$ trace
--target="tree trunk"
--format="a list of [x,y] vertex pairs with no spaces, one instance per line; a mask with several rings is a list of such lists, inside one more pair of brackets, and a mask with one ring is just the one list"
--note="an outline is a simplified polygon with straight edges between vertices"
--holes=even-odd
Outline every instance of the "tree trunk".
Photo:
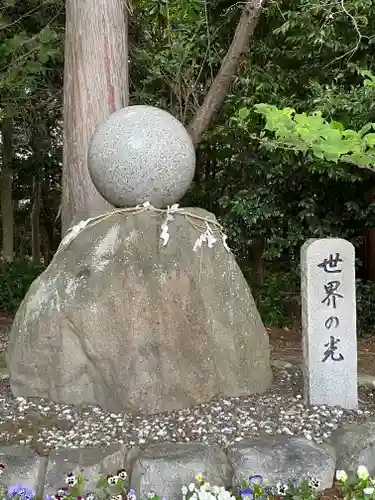
[[47,267],[50,263],[52,259],[51,241],[52,239],[50,235],[48,233],[47,229],[43,224],[41,228],[42,239],[43,257],[44,265]]
[[2,256],[4,265],[13,261],[14,243],[14,224],[13,205],[12,194],[13,172],[12,164],[13,158],[13,125],[12,118],[8,117],[3,119],[2,126],[2,166],[0,186],[2,225]]
[[245,4],[231,44],[219,70],[202,104],[197,111],[193,119],[189,125],[188,130],[196,147],[202,140],[204,133],[208,127],[214,116],[221,106],[227,95],[237,72],[243,56],[247,51],[250,39],[258,22],[259,17],[266,0],[247,0]]
[[33,182],[33,194],[32,198],[31,221],[32,247],[32,261],[34,265],[39,265],[41,261],[41,252],[40,229],[40,221],[41,199],[41,185],[40,180],[34,177]]
[[108,210],[112,207],[101,196],[92,183],[87,166],[87,154],[89,141],[97,125],[103,121],[112,113],[128,104],[128,60],[127,37],[127,14],[124,0],[66,0],[65,60],[64,77],[64,142],[63,187],[61,211],[62,221],[62,235],[68,229],[74,217],[82,210],[88,215]]

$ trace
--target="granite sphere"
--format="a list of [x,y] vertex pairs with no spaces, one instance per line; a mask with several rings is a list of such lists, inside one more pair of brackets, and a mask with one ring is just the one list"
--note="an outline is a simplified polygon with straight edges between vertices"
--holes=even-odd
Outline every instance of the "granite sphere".
[[195,151],[191,138],[182,124],[170,114],[158,108],[144,105],[134,105],[116,111],[97,127],[89,145],[88,156],[88,167],[92,181],[99,192],[108,202],[117,207],[131,207],[148,201],[155,207],[164,208],[179,201],[187,191],[192,182],[195,170]]

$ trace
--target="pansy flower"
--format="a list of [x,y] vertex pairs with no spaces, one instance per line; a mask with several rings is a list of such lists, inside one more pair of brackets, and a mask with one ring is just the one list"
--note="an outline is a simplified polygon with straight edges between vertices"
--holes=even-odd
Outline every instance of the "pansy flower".
[[241,489],[240,493],[242,500],[253,500],[253,489],[251,488],[244,488],[242,489]]
[[120,469],[119,471],[118,469],[116,476],[122,480],[124,481],[128,478],[128,474],[127,473],[124,469]]
[[8,497],[13,498],[17,497],[22,500],[30,500],[34,498],[36,493],[35,492],[32,488],[27,487],[20,485],[13,485],[8,487]]
[[127,500],[136,500],[136,494],[134,489],[132,488],[131,488],[128,493],[127,498]]
[[348,478],[347,473],[343,470],[337,470],[336,473],[336,479],[341,482],[346,482]]
[[357,474],[360,479],[365,480],[369,478],[369,474],[368,470],[365,466],[361,465],[357,467]]
[[68,494],[68,488],[61,488],[57,490],[57,495],[63,497],[67,496]]
[[107,483],[111,486],[113,486],[117,484],[119,479],[120,478],[116,475],[110,475],[108,476],[107,477]]
[[262,476],[258,475],[254,475],[249,477],[249,482],[250,486],[254,486],[256,484],[261,485],[263,484],[263,480]]
[[284,484],[280,482],[278,482],[276,486],[277,490],[277,494],[281,496],[285,496],[287,492],[288,488],[288,485]]
[[66,476],[65,478],[65,482],[69,488],[70,488],[74,487],[77,483],[77,479],[73,472],[69,472]]
[[320,480],[311,476],[308,479],[308,486],[313,489],[319,489],[320,485]]

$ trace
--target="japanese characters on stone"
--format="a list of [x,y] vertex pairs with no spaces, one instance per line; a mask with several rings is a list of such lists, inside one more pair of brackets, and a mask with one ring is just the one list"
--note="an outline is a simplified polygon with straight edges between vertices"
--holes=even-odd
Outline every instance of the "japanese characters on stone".
[[340,325],[340,320],[336,313],[337,305],[337,301],[345,297],[340,292],[341,281],[340,280],[340,275],[343,271],[343,259],[341,259],[339,253],[331,254],[317,265],[322,271],[327,274],[327,281],[324,285],[324,295],[321,302],[327,309],[327,317],[325,320],[324,325],[328,334],[332,328],[333,332],[328,337],[328,342],[324,344],[325,350],[322,358],[322,362],[331,361],[335,362],[344,360],[344,357],[339,349],[340,339],[335,331]]
[[348,409],[358,408],[356,316],[355,277],[355,249],[351,243],[340,238],[308,239],[301,248],[301,316],[304,362],[303,367],[304,389],[304,397],[307,404],[336,406]]

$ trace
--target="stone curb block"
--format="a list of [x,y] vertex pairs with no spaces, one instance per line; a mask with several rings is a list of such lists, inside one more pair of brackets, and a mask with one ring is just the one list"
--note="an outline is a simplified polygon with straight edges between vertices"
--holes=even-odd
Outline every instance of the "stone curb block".
[[92,448],[53,450],[48,457],[41,457],[31,449],[18,445],[0,447],[0,461],[6,466],[1,481],[5,486],[20,484],[34,489],[39,496],[55,494],[64,484],[66,472],[83,473],[88,481],[86,491],[95,492],[97,477],[115,473],[119,469],[125,468],[130,478],[130,485],[136,490],[137,496],[144,499],[151,489],[156,493],[167,496],[168,500],[181,500],[181,486],[194,481],[196,474],[202,474],[212,485],[225,486],[237,486],[239,480],[255,474],[262,475],[266,484],[275,484],[278,480],[285,481],[310,475],[320,480],[322,489],[331,487],[334,479],[335,469],[355,470],[359,464],[368,467],[370,474],[375,474],[375,420],[361,424],[349,424],[335,431],[331,437],[330,442],[319,445],[302,437],[272,436],[246,440],[229,446],[225,453],[219,446],[196,442],[190,443],[162,443],[151,445],[145,449],[129,448],[122,444],[116,444],[103,448]]
[[349,424],[335,431],[331,437],[330,442],[336,450],[337,456],[337,469],[350,470],[355,470],[360,465],[364,465],[368,468],[370,475],[375,474],[375,421],[369,421],[362,424]]
[[192,482],[199,472],[212,485],[224,486],[231,483],[232,469],[228,459],[224,452],[216,445],[208,445],[201,443],[182,444],[165,443],[151,446],[142,452],[135,464],[131,477],[131,484],[140,498],[147,498],[147,494],[151,491],[159,492],[169,500],[176,500],[181,498],[181,487]]
[[48,461],[48,457],[41,457],[32,450],[27,447],[19,445],[13,445],[9,446],[4,446],[0,448],[0,462],[4,464],[5,468],[1,478],[1,483],[7,486],[21,484],[26,487],[31,488],[35,491],[38,496],[43,494],[43,487]]
[[232,482],[233,487],[240,483],[242,477],[248,477],[249,473],[262,476],[265,484],[275,485],[279,481],[286,482],[309,475],[319,480],[321,484],[321,490],[332,486],[335,470],[335,460],[333,452],[329,453],[325,448],[303,438],[289,438],[285,436],[276,436],[271,438],[259,438],[239,443],[228,447],[227,453],[235,471]]

